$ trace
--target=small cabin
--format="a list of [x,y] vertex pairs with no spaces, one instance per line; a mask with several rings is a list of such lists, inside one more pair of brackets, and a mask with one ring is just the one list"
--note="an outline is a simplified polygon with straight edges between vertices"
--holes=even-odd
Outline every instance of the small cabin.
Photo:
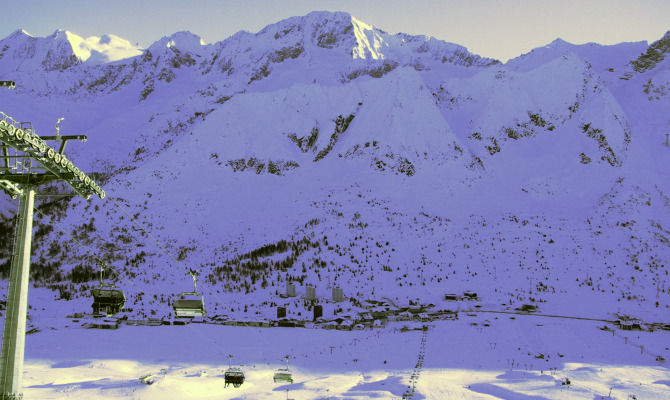
[[625,319],[623,318],[618,320],[619,327],[623,330],[642,330],[642,326],[640,321],[637,319],[631,318],[627,318]]
[[477,300],[478,298],[478,296],[476,292],[470,290],[466,290],[463,294],[464,297],[469,300]]
[[347,319],[348,320],[344,320],[335,328],[338,330],[345,330],[349,331],[353,329],[354,323],[354,321]]
[[515,310],[529,313],[536,312],[538,309],[537,305],[531,304],[523,304],[522,306],[515,309]]
[[313,286],[310,285],[306,286],[305,296],[306,300],[311,301],[313,301],[317,299],[316,292],[316,288]]
[[281,307],[280,305],[277,309],[276,315],[277,319],[287,318],[286,317],[287,313],[286,312],[286,307]]
[[415,305],[411,305],[408,307],[408,311],[413,314],[418,314],[424,311],[424,307],[422,305],[416,304]]
[[315,305],[313,308],[313,321],[315,321],[323,316],[323,306],[321,305]]
[[388,311],[385,307],[377,306],[379,307],[375,307],[370,310],[370,313],[373,319],[384,319],[388,317]]
[[286,288],[286,297],[296,297],[296,288],[294,284],[292,283],[287,283]]
[[340,302],[344,301],[344,296],[343,289],[339,287],[333,287],[332,290],[332,301],[335,302]]

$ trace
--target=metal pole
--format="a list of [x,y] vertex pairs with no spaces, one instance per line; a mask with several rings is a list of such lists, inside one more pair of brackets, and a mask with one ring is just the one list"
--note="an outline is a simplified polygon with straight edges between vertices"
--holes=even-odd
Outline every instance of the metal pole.
[[0,399],[22,399],[22,383],[24,358],[29,276],[35,188],[30,186],[24,186],[19,205],[19,215],[17,236],[15,240],[13,258],[11,268],[6,310],[2,340],[2,346],[0,362]]

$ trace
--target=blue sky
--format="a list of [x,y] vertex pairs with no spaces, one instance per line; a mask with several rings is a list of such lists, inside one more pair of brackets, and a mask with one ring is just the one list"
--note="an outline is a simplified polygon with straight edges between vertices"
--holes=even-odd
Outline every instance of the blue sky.
[[655,41],[670,29],[670,0],[464,0],[403,0],[310,0],[234,0],[125,0],[105,1],[83,0],[12,0],[8,0],[3,7],[3,22],[0,26],[0,37],[5,37],[20,27],[35,36],[47,36],[60,27],[84,37],[112,33],[145,47],[164,36],[180,30],[188,30],[199,35],[208,43],[220,41],[240,30],[255,32],[267,25],[291,16],[302,15],[314,10],[347,11],[360,20],[391,33],[401,32],[430,35],[440,39],[464,45],[477,54],[506,60],[548,43],[558,37],[573,43],[597,42],[603,44],[612,44],[627,41]]

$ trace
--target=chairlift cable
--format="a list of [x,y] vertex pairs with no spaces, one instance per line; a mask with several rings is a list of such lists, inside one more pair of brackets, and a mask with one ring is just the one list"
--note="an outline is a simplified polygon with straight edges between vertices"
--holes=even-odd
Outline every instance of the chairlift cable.
[[192,274],[195,272],[193,270],[188,268],[182,264],[179,260],[169,253],[165,247],[161,245],[159,241],[148,231],[132,216],[114,199],[109,195],[105,197],[108,199],[127,216],[132,224],[136,228],[140,230],[148,236],[156,245],[160,250],[177,264],[181,264],[184,268],[187,274]]
[[[119,210],[128,217],[132,225],[146,234],[156,245],[160,249],[171,259],[177,264],[181,264],[184,268],[187,274],[191,276],[193,280],[193,292],[189,292],[193,295],[198,295],[197,288],[196,277],[198,274],[196,270],[189,268],[168,252],[166,248],[162,246],[158,240],[150,233],[132,216],[121,206],[117,200],[110,196],[106,196]],[[202,295],[200,298],[200,315],[203,316],[205,315],[204,301]],[[173,303],[173,307],[175,310],[175,316],[177,316],[177,304],[182,299],[184,294],[189,293],[187,292],[182,292],[179,299]]]
[[[54,226],[63,233],[64,233],[77,243],[85,251],[88,256],[95,260],[96,264],[99,262],[104,262],[98,255],[95,251],[92,250],[89,246],[85,245],[74,236],[68,232],[56,223],[51,222],[51,226]],[[34,207],[34,211],[43,218],[48,219],[51,218],[45,214],[36,207]],[[117,269],[113,267],[107,266],[105,268],[115,271],[115,275],[116,275],[118,279],[122,279],[122,275],[118,273]]]
[[[139,230],[145,233],[168,258],[179,264],[179,260],[172,256],[160,242],[149,232],[132,216],[119,204],[119,202],[110,196],[106,196],[119,210],[128,217],[132,225]],[[66,233],[82,247],[86,249],[86,253],[93,254],[95,259],[100,260],[99,257],[95,256],[95,252],[89,250],[88,246],[84,245],[71,234],[58,227],[62,231]],[[194,291],[197,289],[196,282],[197,271],[187,268],[184,265],[184,268],[188,274],[192,277],[194,284]],[[38,211],[41,216],[45,216],[42,212]],[[134,282],[132,286],[135,286]]]
[[[115,307],[111,309],[111,313],[114,314],[121,310],[126,300],[125,295],[121,289],[116,289],[116,285],[111,285],[111,288],[107,287],[107,288],[103,285],[104,277],[104,270],[109,269],[115,272],[117,281],[121,279],[121,274],[114,268],[106,265],[106,263],[93,251],[89,247],[85,245],[74,236],[55,223],[51,223],[51,226],[56,226],[60,231],[65,233],[73,239],[96,263],[100,269],[100,276],[99,285],[91,290],[91,296],[93,296],[93,313],[100,312],[102,309],[100,303],[96,309],[96,304],[100,295],[101,291],[107,294],[102,296],[108,298],[112,297],[114,300],[111,304],[107,304],[105,308],[106,312],[110,312],[110,306]],[[42,217],[48,220],[49,218],[34,206],[34,211]],[[135,286],[134,282],[132,281],[133,286]]]

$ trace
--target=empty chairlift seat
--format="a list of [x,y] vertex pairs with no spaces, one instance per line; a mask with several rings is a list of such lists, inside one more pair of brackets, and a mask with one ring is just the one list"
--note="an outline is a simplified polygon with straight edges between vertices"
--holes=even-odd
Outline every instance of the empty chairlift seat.
[[276,370],[274,374],[273,379],[275,383],[284,382],[289,383],[293,383],[293,380],[291,372],[286,369],[282,368]]
[[92,310],[94,314],[99,314],[101,313],[111,315],[118,313],[124,306],[126,299],[125,295],[122,290],[117,287],[113,284],[108,283],[104,283],[104,271],[109,268],[101,259],[97,258],[97,262],[100,268],[100,272],[99,285],[91,290],[91,295],[93,298]]
[[229,354],[229,361],[230,359],[229,368],[224,372],[225,386],[231,384],[235,387],[241,386],[244,382],[245,377],[243,372],[240,368],[232,367],[232,360],[233,356]]
[[189,274],[191,275],[193,282],[193,292],[184,292],[180,293],[177,299],[173,303],[173,308],[175,315],[175,317],[180,318],[184,317],[188,318],[199,317],[205,317],[206,314],[203,296],[197,292],[197,272],[193,270],[189,270]]
[[176,317],[180,318],[185,317],[189,318],[196,317],[205,317],[206,313],[203,296],[196,292],[182,292],[173,303],[173,309]]
[[226,370],[224,376],[225,382],[225,386],[231,384],[235,387],[241,386],[244,382],[245,377],[243,371],[239,368],[234,367],[230,367],[230,368]]
[[91,290],[91,295],[93,298],[93,303],[92,305],[93,313],[103,313],[108,315],[112,315],[118,313],[123,308],[126,298],[122,290],[111,284],[101,284]]
[[292,373],[290,372],[288,363],[289,357],[287,356],[285,357],[286,363],[286,368],[280,368],[276,370],[273,376],[273,380],[275,383],[284,382],[289,383],[293,383]]

